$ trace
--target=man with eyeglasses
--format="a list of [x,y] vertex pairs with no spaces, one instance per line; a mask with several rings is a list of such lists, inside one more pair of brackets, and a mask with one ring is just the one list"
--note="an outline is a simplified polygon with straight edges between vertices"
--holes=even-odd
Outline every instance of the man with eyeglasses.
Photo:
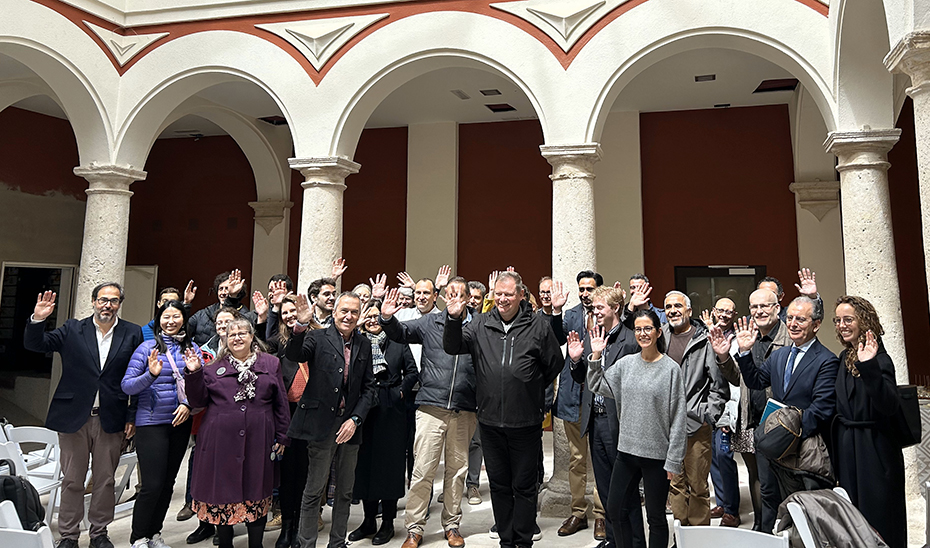
[[[779,499],[776,479],[771,476],[769,463],[763,456],[754,453],[752,432],[758,425],[770,391],[749,389],[745,383],[733,357],[732,346],[736,339],[729,340],[724,332],[711,329],[711,340],[715,347],[718,366],[726,380],[739,388],[740,397],[736,427],[731,436],[731,445],[734,451],[740,452],[747,467],[754,514],[753,531],[769,531],[773,530]],[[780,308],[776,294],[768,289],[758,289],[749,296],[751,318],[748,322],[744,317],[737,324],[737,332],[751,329],[756,334],[750,352],[753,362],[760,367],[775,350],[792,344],[785,324],[779,318]]]
[[[817,290],[815,273],[805,267],[798,271],[799,282],[795,286],[800,295],[806,296],[814,300],[821,300]],[[767,289],[776,294],[777,299],[776,301],[780,306],[785,294],[781,282],[776,278],[771,276],[767,276],[758,283],[757,289]],[[786,315],[787,308],[780,308],[779,319],[784,322]]]
[[58,526],[60,537],[58,548],[77,548],[84,511],[85,481],[89,464],[92,460],[93,488],[88,514],[90,543],[91,548],[114,548],[107,534],[107,527],[113,519],[115,505],[114,482],[123,440],[134,435],[135,410],[120,385],[133,352],[143,341],[141,326],[117,318],[124,297],[123,288],[116,282],[106,282],[92,289],[93,315],[82,320],[70,319],[57,329],[46,331],[46,321],[54,311],[56,294],[50,291],[40,294],[24,335],[24,348],[36,352],[60,352],[62,375],[48,410],[46,427],[59,433],[62,484]]
[[[761,390],[771,386],[773,399],[785,405],[802,409],[802,440],[818,433],[827,425],[835,412],[835,385],[839,364],[837,357],[819,342],[816,336],[823,318],[823,308],[821,303],[806,296],[796,297],[789,305],[786,316],[786,325],[791,344],[774,351],[761,365],[757,365],[752,355],[752,348],[757,339],[752,324],[738,331],[736,338],[740,353],[736,360],[746,385],[752,389]],[[779,503],[792,493],[805,488],[804,484],[796,477],[773,465],[769,476],[775,476],[778,484]]]

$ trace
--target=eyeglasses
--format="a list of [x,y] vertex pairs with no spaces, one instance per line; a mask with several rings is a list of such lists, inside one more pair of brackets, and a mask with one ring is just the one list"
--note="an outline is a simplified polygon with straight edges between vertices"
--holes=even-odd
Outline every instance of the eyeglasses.
[[833,321],[834,325],[838,326],[842,325],[849,326],[856,322],[856,317],[836,317]]
[[792,316],[788,315],[790,316],[786,316],[786,324],[789,324],[793,322],[801,326],[805,325],[811,321],[812,319],[801,316]]
[[227,338],[230,339],[238,339],[243,340],[252,335],[248,332],[239,332],[235,333],[227,333]]
[[651,334],[654,330],[655,332],[655,327],[653,326],[647,326],[643,327],[635,327],[634,329],[634,333],[641,334]]
[[101,297],[95,300],[96,303],[101,306],[104,306],[108,304],[112,306],[118,306],[121,301],[121,298],[111,298],[109,299]]
[[768,310],[773,308],[777,303],[765,303],[763,304],[758,304],[750,305],[749,308],[752,312],[763,310]]
[[714,308],[714,312],[719,315],[728,315],[728,316],[737,314],[735,310],[724,309],[718,308]]

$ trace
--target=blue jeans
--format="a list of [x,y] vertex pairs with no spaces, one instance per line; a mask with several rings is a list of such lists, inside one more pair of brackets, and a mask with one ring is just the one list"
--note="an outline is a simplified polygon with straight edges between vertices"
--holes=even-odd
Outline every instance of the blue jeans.
[[717,505],[723,508],[726,514],[739,516],[740,498],[737,467],[731,447],[727,447],[727,451],[723,451],[722,444],[723,430],[718,428],[714,432],[712,449],[711,474]]

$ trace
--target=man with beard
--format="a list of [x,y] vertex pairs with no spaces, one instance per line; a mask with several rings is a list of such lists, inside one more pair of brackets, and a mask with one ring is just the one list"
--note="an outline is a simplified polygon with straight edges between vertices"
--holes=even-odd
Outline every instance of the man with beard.
[[334,278],[321,278],[316,280],[312,281],[308,289],[308,297],[312,305],[312,320],[323,327],[328,327],[332,322],[332,318],[334,307],[336,300],[336,287],[337,283]]

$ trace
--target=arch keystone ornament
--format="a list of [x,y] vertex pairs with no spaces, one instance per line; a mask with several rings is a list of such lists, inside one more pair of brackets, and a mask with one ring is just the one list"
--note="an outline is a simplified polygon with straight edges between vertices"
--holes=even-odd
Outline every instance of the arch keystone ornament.
[[793,192],[798,198],[798,205],[802,208],[812,213],[818,220],[822,220],[827,213],[839,205],[839,200],[838,196],[840,185],[839,181],[813,181],[811,182],[796,182],[789,184],[789,190]]
[[514,15],[536,26],[556,42],[564,52],[568,52],[583,34],[605,15],[628,0],[528,0],[524,1],[491,4],[491,7]]
[[290,208],[294,205],[292,201],[274,200],[249,202],[248,204],[255,212],[254,219],[255,223],[263,228],[266,234],[270,235],[272,230],[284,220],[285,214],[285,210]]
[[123,66],[149,45],[167,36],[167,32],[151,34],[133,34],[126,37],[93,24],[85,20],[83,23],[104,43],[121,68]]
[[373,24],[387,17],[388,13],[356,16],[254,25],[259,29],[270,32],[282,38],[298,49],[318,72],[336,52],[351,39]]

